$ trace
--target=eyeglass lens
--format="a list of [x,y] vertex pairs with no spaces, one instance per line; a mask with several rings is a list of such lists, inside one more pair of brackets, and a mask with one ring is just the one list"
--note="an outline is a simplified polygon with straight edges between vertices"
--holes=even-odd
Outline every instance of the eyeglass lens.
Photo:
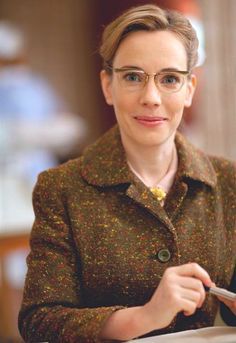
[[126,89],[132,91],[139,90],[144,88],[150,77],[154,77],[155,84],[160,91],[169,93],[176,92],[180,90],[183,84],[185,79],[185,75],[177,72],[171,71],[165,72],[161,72],[154,75],[149,75],[143,71],[125,70],[118,70],[119,78],[121,86]]

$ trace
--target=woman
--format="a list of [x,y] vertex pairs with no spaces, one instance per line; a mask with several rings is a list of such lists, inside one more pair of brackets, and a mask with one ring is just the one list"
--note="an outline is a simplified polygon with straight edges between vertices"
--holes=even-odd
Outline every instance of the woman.
[[[204,287],[214,283],[218,286],[236,290],[233,281],[235,264],[236,192],[236,169],[234,164],[221,158],[209,157],[194,147],[177,132],[182,116],[184,107],[190,106],[196,85],[196,79],[192,71],[197,61],[197,37],[189,22],[181,14],[162,10],[152,4],[131,9],[118,18],[105,29],[100,53],[104,61],[104,68],[101,73],[101,84],[107,103],[113,106],[118,124],[85,151],[82,157],[45,172],[40,175],[34,191],[34,207],[36,217],[31,237],[31,252],[28,258],[28,269],[23,302],[19,318],[19,328],[25,341],[75,342],[97,342],[107,340],[126,340],[147,335],[154,335],[213,325],[219,301],[215,296],[206,294]],[[229,310],[227,318],[235,324],[236,302],[223,300]]]

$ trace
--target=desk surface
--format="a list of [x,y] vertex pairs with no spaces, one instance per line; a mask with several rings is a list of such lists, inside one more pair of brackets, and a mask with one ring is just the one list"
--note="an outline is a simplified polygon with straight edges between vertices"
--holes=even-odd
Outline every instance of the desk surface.
[[131,342],[144,343],[201,343],[236,343],[236,328],[232,327],[212,327],[206,328],[196,330],[192,330],[165,335],[157,336],[146,338],[134,340]]

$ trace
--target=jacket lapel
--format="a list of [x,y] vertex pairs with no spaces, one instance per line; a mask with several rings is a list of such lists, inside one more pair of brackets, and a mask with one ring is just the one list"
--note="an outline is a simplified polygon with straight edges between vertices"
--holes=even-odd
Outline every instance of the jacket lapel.
[[126,162],[126,157],[119,132],[118,126],[116,125],[102,136],[100,139],[86,149],[84,153],[84,157],[82,165],[82,175],[85,180],[90,184],[97,186],[103,187],[108,186],[115,186],[121,184],[130,184],[132,181],[132,175]]
[[214,169],[207,155],[195,147],[184,138],[181,134],[177,132],[175,139],[176,146],[178,155],[178,170],[176,174],[174,183],[168,195],[165,207],[168,216],[172,221],[182,204],[187,193],[189,188],[194,184],[198,183],[202,183],[212,188],[216,186],[217,180],[216,174]]
[[214,169],[211,162],[206,154],[201,151],[195,147],[189,142],[179,133],[177,132],[175,139],[176,146],[178,155],[178,169],[176,177],[177,179],[188,180],[194,180],[205,184],[211,187],[215,187],[217,181],[217,177]]
[[135,202],[143,207],[155,216],[161,222],[171,230],[173,226],[165,210],[164,209],[157,200],[152,193],[143,183],[138,180],[138,178],[134,177],[134,181],[129,187],[126,192],[127,196],[131,198]]

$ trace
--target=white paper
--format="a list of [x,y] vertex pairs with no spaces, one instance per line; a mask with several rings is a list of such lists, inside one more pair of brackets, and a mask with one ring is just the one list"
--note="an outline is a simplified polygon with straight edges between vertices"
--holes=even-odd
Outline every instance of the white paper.
[[214,327],[204,328],[196,330],[191,330],[170,334],[152,337],[148,338],[138,339],[130,341],[130,342],[139,343],[236,343],[236,328],[232,327],[225,327]]

